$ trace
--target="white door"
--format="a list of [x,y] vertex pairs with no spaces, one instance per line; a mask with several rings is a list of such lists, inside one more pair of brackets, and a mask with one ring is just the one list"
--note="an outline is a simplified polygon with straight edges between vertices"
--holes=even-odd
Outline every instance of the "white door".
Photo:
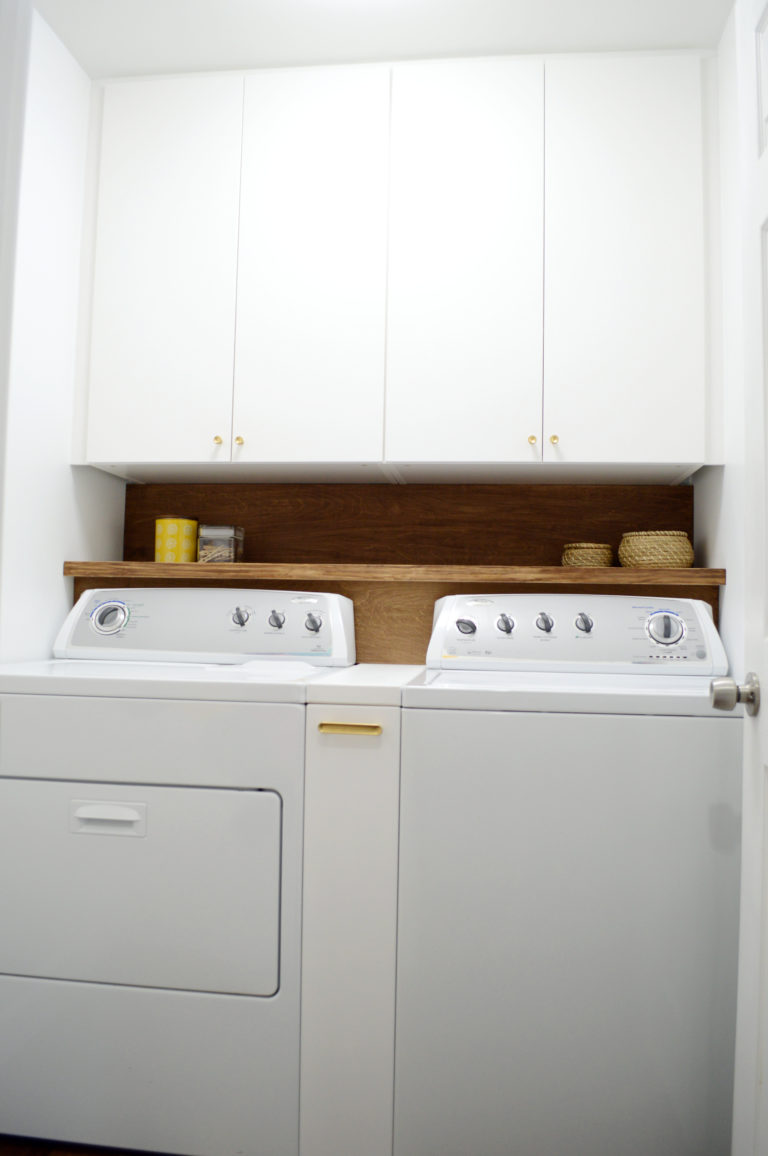
[[383,449],[389,70],[380,66],[342,69],[268,70],[246,77],[244,121],[232,462],[316,462],[381,461]]
[[229,460],[234,339],[238,212],[243,78],[227,74],[117,82],[105,88],[94,277],[87,456],[91,462],[200,462]]
[[[764,688],[768,686],[768,598],[766,594],[766,489],[768,482],[765,442],[766,398],[768,387],[765,352],[768,335],[768,152],[765,148],[768,83],[765,27],[768,22],[766,0],[737,0],[735,7],[735,55],[738,83],[736,98],[740,152],[739,192],[742,233],[734,242],[742,241],[743,283],[735,287],[744,318],[742,371],[745,397],[745,464],[743,488],[745,543],[745,669],[757,672]],[[768,1149],[768,1084],[764,1078],[768,1061],[768,888],[766,884],[766,857],[768,853],[768,708],[764,705],[757,717],[745,719],[743,862],[738,1019],[737,1026],[733,1156],[763,1156]],[[760,43],[760,70],[756,70],[755,35]]]
[[706,400],[702,104],[701,60],[695,56],[556,57],[546,62],[546,180],[544,346],[544,460],[571,462],[703,462],[705,457]]
[[393,69],[392,112],[392,155],[387,335],[386,459],[397,462],[532,462],[540,460],[543,236],[543,66],[539,60],[438,61]]

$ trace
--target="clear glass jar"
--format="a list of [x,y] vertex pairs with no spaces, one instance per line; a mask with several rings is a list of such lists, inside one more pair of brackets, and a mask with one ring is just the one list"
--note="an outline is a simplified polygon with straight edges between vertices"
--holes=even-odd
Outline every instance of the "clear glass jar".
[[198,533],[197,561],[202,562],[242,562],[244,545],[244,532],[242,527],[234,526],[200,524]]

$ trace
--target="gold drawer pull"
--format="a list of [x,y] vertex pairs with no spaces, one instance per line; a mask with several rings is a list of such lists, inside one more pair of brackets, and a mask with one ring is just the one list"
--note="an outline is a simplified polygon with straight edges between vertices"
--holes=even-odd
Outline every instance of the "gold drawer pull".
[[375,736],[382,734],[382,729],[381,725],[375,724],[363,724],[336,722],[322,722],[318,724],[319,733]]

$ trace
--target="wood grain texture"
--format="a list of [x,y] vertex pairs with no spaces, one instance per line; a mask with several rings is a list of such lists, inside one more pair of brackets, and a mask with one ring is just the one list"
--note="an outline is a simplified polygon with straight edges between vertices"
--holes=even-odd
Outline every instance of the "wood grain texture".
[[583,588],[585,584],[592,586],[657,586],[661,584],[683,584],[687,586],[716,586],[725,584],[725,569],[675,568],[563,567],[441,566],[346,564],[257,563],[253,564],[175,564],[144,562],[80,562],[66,561],[63,570],[65,575],[81,578],[108,579],[112,582],[142,580],[152,585],[257,586],[266,581],[298,582],[304,584],[309,581],[384,582],[397,583],[449,582],[463,585],[496,583],[507,589],[510,584]]
[[151,561],[154,557],[154,520],[169,514],[194,518],[201,522],[241,525],[245,532],[245,562],[410,564],[421,565],[559,565],[564,544],[576,541],[609,542],[615,551],[624,532],[663,528],[693,533],[693,487],[648,485],[472,485],[244,484],[150,484],[127,486],[123,559],[127,561]]

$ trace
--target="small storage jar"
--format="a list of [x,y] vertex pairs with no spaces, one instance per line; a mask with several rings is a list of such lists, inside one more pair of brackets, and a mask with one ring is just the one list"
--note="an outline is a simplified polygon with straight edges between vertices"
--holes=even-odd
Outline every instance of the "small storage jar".
[[198,538],[197,558],[198,562],[237,562],[242,561],[244,545],[244,532],[242,527],[227,525],[218,525],[200,524]]

